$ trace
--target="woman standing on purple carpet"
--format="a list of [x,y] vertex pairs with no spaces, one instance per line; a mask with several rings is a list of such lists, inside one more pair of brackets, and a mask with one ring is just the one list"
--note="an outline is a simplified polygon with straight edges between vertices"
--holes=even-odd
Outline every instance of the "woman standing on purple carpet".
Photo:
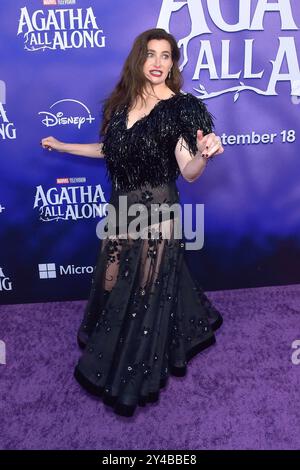
[[128,217],[125,225],[114,224],[115,234],[103,238],[83,319],[78,332],[78,342],[84,351],[75,369],[75,377],[86,390],[101,397],[104,403],[111,405],[117,414],[132,416],[137,406],[158,400],[160,388],[164,386],[170,375],[185,376],[188,361],[197,353],[215,342],[214,331],[222,324],[222,318],[191,274],[185,260],[185,245],[180,237],[176,237],[175,223],[179,220],[170,214],[154,224],[150,222],[149,211],[179,203],[179,195],[175,180],[181,174],[189,182],[195,181],[201,174],[210,158],[224,151],[220,139],[213,132],[213,120],[204,103],[191,94],[181,92],[182,80],[178,65],[181,55],[174,37],[162,29],[152,29],[138,35],[125,62],[120,80],[104,105],[101,133],[103,138],[101,143],[83,144],[63,143],[52,137],[42,139],[42,146],[50,150],[97,158],[105,158],[107,172],[112,184],[111,204],[119,221],[120,196],[126,196],[128,209],[136,203],[146,208],[146,236],[132,236]]

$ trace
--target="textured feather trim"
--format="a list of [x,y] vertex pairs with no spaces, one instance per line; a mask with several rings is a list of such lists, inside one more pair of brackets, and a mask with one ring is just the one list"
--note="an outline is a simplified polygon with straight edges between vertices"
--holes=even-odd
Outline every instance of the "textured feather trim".
[[202,130],[204,136],[214,131],[214,116],[208,111],[205,103],[190,93],[186,93],[180,104],[180,108],[178,111],[178,123],[179,137],[183,137],[188,147],[191,156],[195,156],[197,152],[197,130]]

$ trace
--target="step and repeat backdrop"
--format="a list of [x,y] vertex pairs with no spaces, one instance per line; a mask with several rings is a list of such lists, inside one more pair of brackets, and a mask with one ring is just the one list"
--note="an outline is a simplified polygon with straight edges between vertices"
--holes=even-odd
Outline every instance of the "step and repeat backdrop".
[[221,137],[226,152],[213,160],[199,179],[190,185],[179,176],[178,183],[182,203],[204,204],[205,232],[204,247],[196,252],[188,252],[188,263],[206,290],[223,289],[296,283],[300,281],[300,219],[299,215],[300,185],[299,137],[300,127],[300,97],[299,40],[300,12],[298,0],[184,0],[0,0],[0,303],[7,303],[83,299],[87,297],[100,243],[95,226],[104,215],[111,191],[104,160],[44,151],[39,144],[42,138],[51,135],[65,142],[84,143],[97,142],[101,118],[102,100],[112,91],[136,36],[146,29],[160,27],[174,34],[181,51],[181,68],[184,78],[183,90],[203,99],[216,119],[216,131]]

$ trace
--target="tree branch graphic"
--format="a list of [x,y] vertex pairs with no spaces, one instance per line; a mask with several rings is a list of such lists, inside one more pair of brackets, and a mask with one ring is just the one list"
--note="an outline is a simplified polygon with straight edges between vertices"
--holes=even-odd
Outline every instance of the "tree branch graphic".
[[219,96],[226,93],[231,93],[235,92],[233,99],[235,103],[237,101],[239,97],[241,92],[248,90],[253,91],[258,94],[267,96],[268,94],[267,89],[266,91],[259,89],[255,87],[245,85],[243,82],[240,82],[240,86],[231,87],[226,89],[213,92],[208,92],[202,84],[199,84],[199,88],[195,88],[193,89],[199,93],[199,94],[198,98],[205,99],[213,98],[214,97]]

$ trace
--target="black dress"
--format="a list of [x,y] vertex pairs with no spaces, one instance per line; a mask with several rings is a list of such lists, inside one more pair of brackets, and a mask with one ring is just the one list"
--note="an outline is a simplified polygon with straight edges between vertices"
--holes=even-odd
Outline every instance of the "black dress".
[[[185,259],[185,242],[173,236],[175,219],[170,216],[168,220],[162,220],[157,224],[147,225],[147,237],[133,238],[128,233],[128,225],[122,226],[117,222],[118,235],[102,240],[92,281],[92,285],[83,320],[78,331],[78,343],[84,350],[75,369],[75,377],[84,388],[98,396],[118,414],[131,417],[137,406],[158,400],[160,388],[164,386],[169,375],[183,376],[186,372],[188,361],[197,353],[215,342],[214,332],[222,323],[222,316],[209,300],[188,268]],[[111,203],[119,211],[119,195],[126,196],[128,208],[133,204],[142,204],[150,210],[151,203],[179,203],[179,196],[176,180],[180,173],[175,154],[175,147],[179,139],[183,137],[192,156],[197,152],[196,137],[197,129],[202,129],[205,135],[213,131],[213,120],[204,103],[191,94],[181,92],[168,99],[159,101],[149,114],[127,129],[127,106],[120,108],[112,116],[104,141],[103,151],[107,166],[107,173],[112,183]]]

